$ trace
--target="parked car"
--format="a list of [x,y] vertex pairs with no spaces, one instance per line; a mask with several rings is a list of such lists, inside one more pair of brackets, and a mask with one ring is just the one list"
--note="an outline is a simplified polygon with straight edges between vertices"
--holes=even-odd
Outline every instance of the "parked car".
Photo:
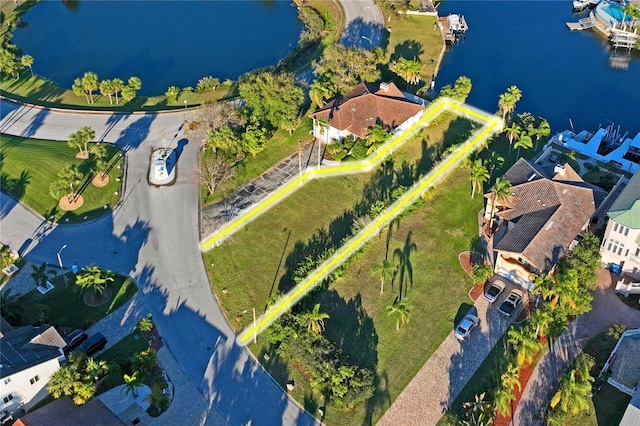
[[65,353],[68,353],[86,340],[88,336],[82,329],[77,329],[69,333],[64,339],[67,345],[63,349]]
[[93,335],[87,338],[78,348],[79,351],[84,353],[88,356],[91,356],[105,347],[107,340],[101,333],[98,332]]
[[511,317],[511,316],[516,310],[523,300],[523,292],[517,289],[513,289],[509,294],[499,308],[499,313],[507,317]]
[[464,341],[470,334],[473,329],[480,324],[480,319],[476,316],[472,314],[467,314],[460,322],[455,329],[455,337],[460,341]]
[[505,284],[499,280],[495,280],[487,289],[484,293],[484,297],[491,303],[495,302],[499,296],[505,289]]

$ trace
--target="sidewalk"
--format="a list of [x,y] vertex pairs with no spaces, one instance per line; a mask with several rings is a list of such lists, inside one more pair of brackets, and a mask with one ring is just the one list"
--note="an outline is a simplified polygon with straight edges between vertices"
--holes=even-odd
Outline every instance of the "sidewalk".
[[[219,229],[224,225],[243,213],[242,212],[274,192],[286,182],[300,173],[298,153],[296,152],[278,163],[271,168],[224,199],[216,203],[201,207],[201,236],[207,236]],[[315,140],[304,145],[302,155],[302,173],[308,167],[317,166],[317,141]]]
[[616,277],[606,270],[602,269],[598,271],[598,289],[594,294],[592,305],[593,309],[588,313],[578,318],[571,323],[540,361],[533,372],[531,377],[523,392],[520,402],[514,413],[513,424],[527,426],[543,424],[545,414],[552,396],[559,384],[559,378],[566,370],[575,357],[581,353],[584,346],[590,338],[604,331],[615,322],[624,322],[628,328],[640,328],[640,311],[627,306],[618,299],[614,292]]

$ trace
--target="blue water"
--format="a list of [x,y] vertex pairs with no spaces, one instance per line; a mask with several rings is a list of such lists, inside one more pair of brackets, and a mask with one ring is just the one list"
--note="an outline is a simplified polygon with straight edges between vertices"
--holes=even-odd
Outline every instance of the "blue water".
[[467,102],[490,112],[497,111],[498,96],[510,85],[517,85],[523,91],[523,98],[516,106],[516,112],[528,111],[548,119],[554,131],[570,129],[569,118],[573,121],[576,129],[592,130],[600,124],[605,127],[611,121],[621,125],[623,133],[627,131],[634,135],[640,130],[640,55],[634,52],[629,59],[626,50],[618,50],[617,55],[630,60],[628,70],[613,69],[610,65],[611,52],[606,41],[591,31],[570,32],[565,22],[575,22],[585,15],[576,15],[571,12],[571,1],[463,1],[447,0],[440,7],[441,16],[451,13],[463,13],[469,26],[466,40],[454,46],[451,51],[446,53],[436,82],[438,87],[454,81],[460,75],[471,77],[473,88]]
[[289,53],[297,43],[303,25],[297,18],[297,11],[290,1],[246,1],[240,0],[218,1],[103,1],[80,0],[75,9],[69,9],[60,1],[48,0],[36,5],[24,15],[23,20],[28,23],[27,28],[15,30],[13,40],[24,52],[34,57],[34,71],[65,87],[71,87],[73,80],[87,71],[95,71],[100,79],[119,78],[124,80],[133,75],[140,77],[143,84],[140,95],[162,95],[171,84],[179,87],[196,86],[198,79],[210,75],[222,79],[234,79],[250,70],[275,64]]

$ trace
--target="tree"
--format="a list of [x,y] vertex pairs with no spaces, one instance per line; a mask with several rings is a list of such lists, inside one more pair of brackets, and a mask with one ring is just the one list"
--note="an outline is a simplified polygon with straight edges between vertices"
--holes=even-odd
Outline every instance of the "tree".
[[138,90],[140,90],[142,85],[141,79],[135,76],[129,77],[127,85],[137,91]]
[[109,165],[106,160],[107,156],[107,150],[104,144],[93,144],[90,149],[91,154],[93,155],[94,161],[92,171],[102,179],[106,178],[107,174],[107,170],[109,169]]
[[7,289],[6,291],[0,292],[0,311],[5,319],[11,323],[16,324],[20,322],[20,313],[22,306],[23,300],[22,295],[18,294],[12,294],[12,289]]
[[542,137],[547,137],[551,134],[551,129],[549,124],[546,119],[540,117],[538,126],[531,129],[529,132],[532,136],[535,136],[536,140],[535,145],[535,149],[537,149],[538,143]]
[[207,189],[207,197],[213,194],[219,185],[231,178],[235,175],[235,171],[230,163],[217,156],[208,156],[202,162],[199,176],[201,185]]
[[99,89],[101,94],[108,97],[111,105],[113,104],[112,96],[114,95],[115,91],[113,84],[113,81],[109,79],[105,79],[107,80],[102,80],[99,84]]
[[89,94],[90,103],[94,104],[93,93],[94,90],[98,90],[99,86],[99,82],[97,74],[90,72],[85,72],[81,79],[82,85],[84,91]]
[[58,175],[58,180],[52,182],[50,189],[50,193],[54,198],[59,199],[66,194],[69,202],[73,201],[76,195],[76,189],[82,182],[84,176],[74,164],[63,169]]
[[180,93],[180,89],[176,86],[170,86],[165,93],[165,95],[166,99],[170,102],[176,102],[178,97]]
[[330,127],[331,127],[329,122],[326,118],[322,117],[316,120],[316,122],[320,130],[325,136],[325,143],[328,144],[329,142],[329,131]]
[[307,324],[308,330],[314,333],[319,334],[324,330],[324,319],[329,319],[329,314],[325,313],[319,311],[320,307],[319,303],[314,306],[313,310],[304,314],[304,319]]
[[553,396],[550,403],[551,409],[559,405],[560,410],[566,413],[576,415],[582,412],[586,412],[590,411],[590,401],[591,385],[588,380],[580,380],[580,378],[576,378],[576,371],[572,370],[562,378],[559,390]]
[[592,233],[583,233],[577,246],[570,252],[566,258],[568,267],[575,270],[578,276],[578,281],[592,291],[597,288],[597,271],[600,267],[601,263],[600,245],[600,241],[599,237]]
[[106,361],[103,360],[97,361],[92,358],[88,358],[86,362],[85,369],[85,380],[92,380],[97,382],[99,378],[103,376],[107,373],[109,368]]
[[77,383],[80,379],[73,373],[75,373],[74,369],[70,367],[63,367],[59,369],[50,377],[47,388],[53,397],[57,399],[64,395],[72,395]]
[[377,81],[380,77],[380,72],[377,67],[377,63],[375,55],[370,51],[364,49],[352,48],[347,48],[338,44],[334,44],[324,50],[322,57],[320,60],[312,64],[315,75],[323,82],[328,82],[335,87],[335,94],[343,94],[347,92],[357,85],[360,81]]
[[399,300],[392,305],[386,306],[387,314],[390,316],[397,316],[396,325],[396,330],[399,330],[400,326],[404,326],[405,324],[409,322],[411,308],[408,304],[406,300]]
[[88,158],[89,154],[88,148],[88,144],[95,139],[95,131],[87,126],[85,126],[77,131],[69,135],[69,139],[68,143],[71,147],[79,149],[79,156],[83,158]]
[[78,96],[84,95],[87,102],[87,103],[91,103],[90,102],[87,92],[85,91],[83,83],[81,78],[76,78],[73,83],[72,88],[73,93]]
[[511,392],[515,391],[516,386],[520,390],[522,389],[522,385],[520,381],[520,364],[516,363],[510,362],[507,366],[503,372],[500,377],[502,387]]
[[512,411],[512,404],[516,397],[512,390],[508,390],[502,387],[494,394],[495,408],[497,413],[506,416],[511,415]]
[[380,288],[380,294],[383,294],[384,286],[385,279],[391,279],[396,272],[396,265],[393,264],[393,262],[387,259],[385,259],[381,262],[373,265],[370,271],[371,276],[380,280],[381,285]]
[[461,426],[489,426],[493,424],[493,412],[491,403],[485,400],[485,392],[474,396],[474,402],[466,402],[462,405],[465,410],[465,418],[461,422]]
[[144,385],[143,384],[138,375],[137,371],[132,374],[133,375],[124,374],[123,377],[125,383],[123,390],[125,390],[125,394],[127,395],[130,393],[132,393],[135,399],[138,397],[138,388]]
[[3,72],[16,78],[18,77],[18,72],[21,66],[21,64],[17,57],[16,53],[12,50],[10,48],[0,47],[0,72]]
[[316,79],[311,84],[309,88],[309,96],[311,100],[316,106],[321,107],[324,105],[325,100],[332,98],[337,92],[337,87],[332,80],[328,80]]
[[129,78],[126,86],[121,91],[123,99],[128,102],[132,100],[136,97],[137,90],[140,90],[142,84],[140,79],[134,76]]
[[123,80],[118,78],[114,78],[116,79],[111,80],[112,87],[115,95],[116,100],[116,104],[119,104],[119,99],[118,94],[123,90],[125,86]]
[[164,393],[164,388],[162,383],[154,382],[151,387],[151,393],[145,397],[145,401],[149,402],[156,410],[161,410],[163,407],[169,405],[170,399],[168,395]]
[[485,164],[489,165],[488,166],[489,172],[489,180],[491,180],[492,175],[493,171],[497,168],[501,168],[502,167],[504,163],[504,159],[499,153],[495,151],[491,151],[489,157],[485,160]]
[[76,277],[76,283],[81,289],[90,291],[94,297],[98,294],[102,294],[108,283],[114,281],[114,275],[112,272],[104,270],[94,265],[92,265],[82,269],[80,273]]
[[491,266],[483,263],[473,264],[471,273],[473,277],[475,283],[483,283],[493,276],[493,270]]
[[258,123],[268,123],[275,128],[281,128],[296,120],[305,97],[303,89],[295,80],[294,74],[283,73],[264,72],[248,73],[240,79],[239,92],[251,114],[251,121]]
[[512,345],[516,352],[517,362],[520,366],[528,362],[532,362],[535,355],[542,349],[543,345],[537,338],[536,329],[529,324],[529,325],[519,328],[513,328],[508,331],[508,342]]
[[455,81],[454,86],[448,85],[443,86],[440,91],[440,96],[448,97],[461,102],[465,102],[472,88],[472,84],[470,79],[465,76],[461,76]]
[[527,150],[533,147],[533,142],[531,137],[527,134],[522,134],[515,143],[514,146],[518,150],[517,153],[517,157],[520,157],[520,149],[523,148]]
[[515,104],[521,99],[522,95],[520,89],[516,86],[512,86],[507,89],[507,91],[499,96],[498,106],[502,112],[503,121],[507,114],[513,112],[515,108]]
[[34,62],[34,58],[30,55],[26,54],[27,55],[23,55],[20,59],[21,63],[24,67],[29,67],[32,77],[33,75],[33,71],[32,66]]
[[49,268],[48,263],[44,262],[38,266],[34,265],[31,265],[32,271],[31,277],[33,278],[37,286],[43,287],[47,287],[46,282],[52,277],[56,275],[55,271],[50,269]]
[[141,333],[150,332],[153,328],[154,327],[150,312],[147,316],[140,319],[137,324],[137,328]]
[[490,176],[488,171],[482,162],[482,160],[478,160],[473,163],[471,169],[471,173],[470,177],[472,188],[471,198],[475,198],[474,197],[476,190],[482,191],[484,183],[488,180]]
[[151,348],[147,348],[147,349],[133,355],[132,360],[132,366],[133,370],[138,372],[141,378],[147,378],[149,373],[153,370],[157,362],[157,354],[155,350]]
[[511,151],[511,148],[514,140],[518,139],[521,133],[522,133],[522,128],[517,124],[512,122],[511,126],[506,127],[504,130],[506,134],[509,141],[510,146],[509,151]]
[[498,177],[491,188],[492,199],[491,220],[493,219],[495,212],[497,202],[500,201],[504,207],[507,205],[510,199],[511,195],[511,184],[508,180],[503,177]]
[[421,64],[419,60],[411,60],[401,57],[399,60],[391,62],[389,65],[389,69],[400,77],[407,82],[407,86],[411,84],[415,85],[419,83],[420,79]]

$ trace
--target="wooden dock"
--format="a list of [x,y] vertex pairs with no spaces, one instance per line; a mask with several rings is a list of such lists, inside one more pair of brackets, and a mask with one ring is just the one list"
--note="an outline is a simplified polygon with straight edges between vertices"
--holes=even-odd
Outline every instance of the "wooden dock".
[[585,30],[594,27],[596,24],[595,20],[593,19],[589,16],[589,17],[581,19],[576,23],[572,22],[567,22],[566,24],[568,28],[572,31],[576,31]]

